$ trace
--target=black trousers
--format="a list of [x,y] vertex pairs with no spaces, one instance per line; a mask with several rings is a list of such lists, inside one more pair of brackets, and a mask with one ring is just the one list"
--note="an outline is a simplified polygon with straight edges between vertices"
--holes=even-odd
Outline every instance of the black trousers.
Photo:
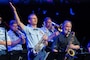
[[3,51],[0,51],[0,60],[11,60],[9,59],[10,57],[6,51],[5,50],[1,50]]
[[[50,53],[46,59],[47,60],[64,60],[65,56],[66,53],[64,52],[60,52],[56,53],[54,52],[50,52]],[[67,57],[69,58],[66,60],[75,60],[71,57]]]
[[13,50],[15,51],[11,51],[9,52],[10,58],[10,60],[27,60],[27,54],[23,54],[22,51],[17,51]]
[[51,52],[52,50],[52,43],[54,42],[49,41],[48,44],[48,46],[46,46],[45,51],[47,52]]
[[0,58],[0,60],[10,60],[10,56],[8,55],[1,55]]

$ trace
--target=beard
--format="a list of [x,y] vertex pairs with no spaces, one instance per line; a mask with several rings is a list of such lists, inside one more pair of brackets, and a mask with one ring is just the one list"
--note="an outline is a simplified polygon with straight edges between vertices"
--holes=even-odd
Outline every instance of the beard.
[[66,36],[67,37],[68,37],[71,31],[72,30],[64,30],[64,32]]

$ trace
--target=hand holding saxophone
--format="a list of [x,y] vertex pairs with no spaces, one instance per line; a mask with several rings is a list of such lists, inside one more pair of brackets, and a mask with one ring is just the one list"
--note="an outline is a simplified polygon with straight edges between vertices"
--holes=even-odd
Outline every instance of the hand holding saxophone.
[[67,48],[75,49],[76,50],[80,48],[80,46],[78,45],[73,44],[75,36],[75,32],[71,32],[72,36],[67,46],[69,47]]
[[48,36],[44,35],[43,36],[43,41],[44,45],[48,45]]
[[77,50],[81,48],[80,47],[79,45],[70,44],[70,48],[73,49]]

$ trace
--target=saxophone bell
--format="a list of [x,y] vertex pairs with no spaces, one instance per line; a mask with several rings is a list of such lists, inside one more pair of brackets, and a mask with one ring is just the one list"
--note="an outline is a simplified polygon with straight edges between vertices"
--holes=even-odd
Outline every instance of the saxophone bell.
[[69,56],[73,56],[71,57],[75,56],[75,51],[72,49],[68,49],[67,54],[68,52]]

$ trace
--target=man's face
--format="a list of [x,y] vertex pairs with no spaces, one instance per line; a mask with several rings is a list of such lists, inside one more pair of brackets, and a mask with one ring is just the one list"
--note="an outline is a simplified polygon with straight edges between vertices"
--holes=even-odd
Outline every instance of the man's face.
[[48,19],[46,22],[46,27],[52,27],[52,23],[51,19]]
[[18,25],[16,23],[10,26],[13,31],[18,31]]
[[31,22],[28,22],[32,25],[37,25],[38,20],[36,15],[31,15],[29,21]]
[[72,27],[72,26],[71,22],[67,22],[64,24],[64,28],[63,28],[65,33],[67,33],[71,31]]

